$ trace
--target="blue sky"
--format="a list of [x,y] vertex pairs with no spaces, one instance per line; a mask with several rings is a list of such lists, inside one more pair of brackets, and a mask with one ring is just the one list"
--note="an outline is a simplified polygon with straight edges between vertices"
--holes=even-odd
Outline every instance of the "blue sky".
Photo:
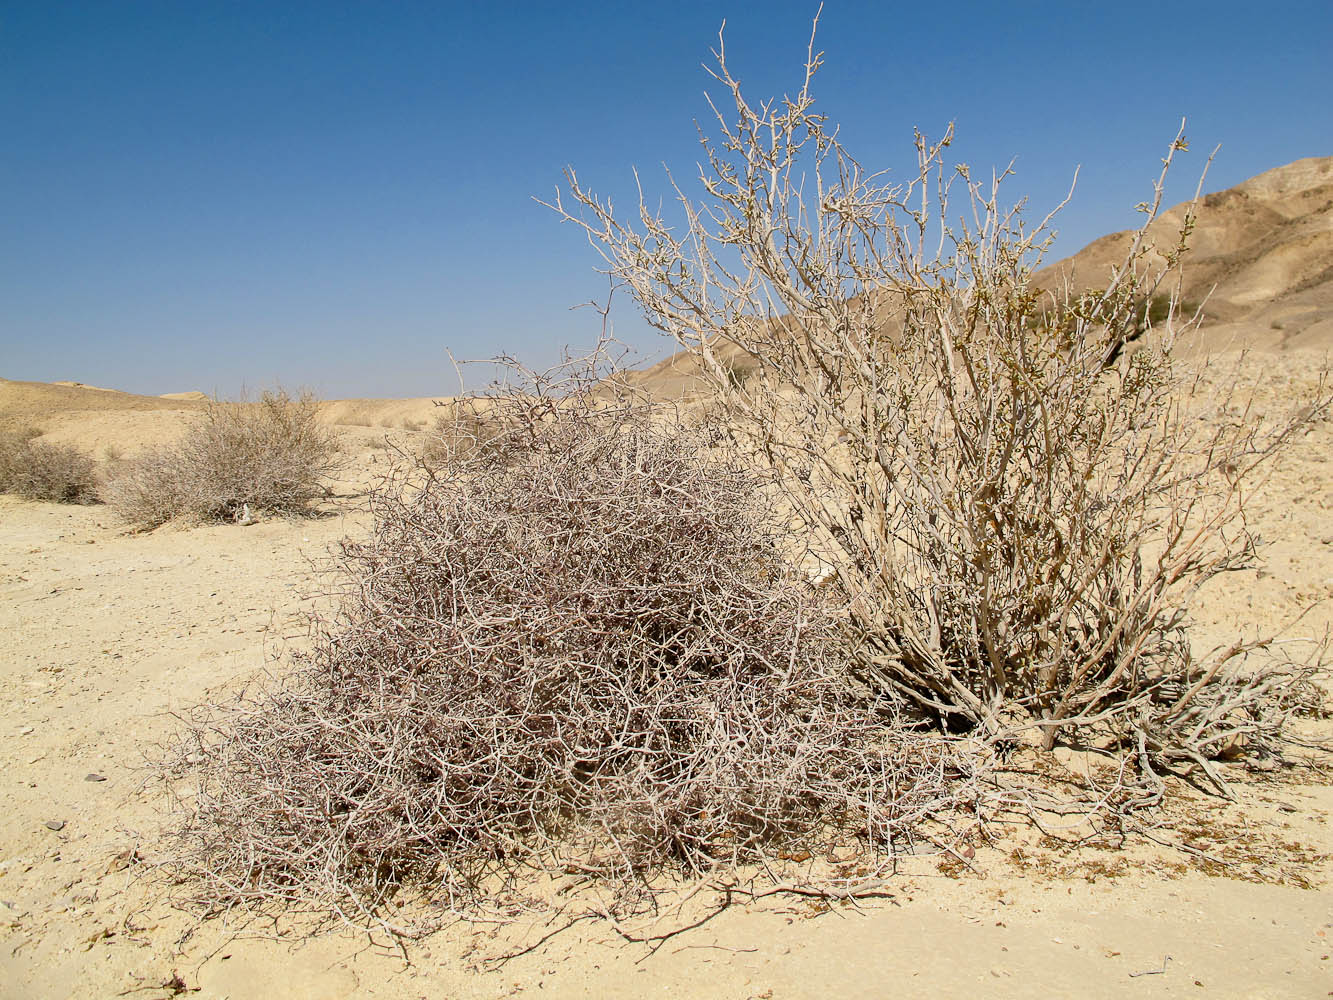
[[[565,165],[627,206],[633,165],[658,192],[664,163],[687,175],[698,155],[693,122],[707,115],[705,61],[725,16],[730,64],[753,97],[796,88],[815,2],[532,3],[34,2],[4,0],[0,23],[0,377],[39,380],[71,379],[149,394],[195,389],[232,395],[243,386],[309,386],[329,397],[439,395],[457,388],[445,353],[484,358],[504,349],[535,365],[596,337],[598,317],[569,307],[605,293],[586,242],[531,198],[551,196]],[[1018,160],[1010,192],[1043,209],[1057,203],[1081,163],[1080,190],[1060,221],[1062,255],[1132,222],[1181,115],[1189,116],[1192,147],[1169,197],[1187,197],[1208,148],[1223,144],[1207,185],[1213,191],[1302,156],[1333,154],[1333,3],[856,3],[828,0],[817,41],[828,57],[815,94],[867,167],[911,168],[913,126],[935,135],[956,120],[955,154],[979,168]],[[613,314],[618,334],[653,360],[667,349],[621,297]]]

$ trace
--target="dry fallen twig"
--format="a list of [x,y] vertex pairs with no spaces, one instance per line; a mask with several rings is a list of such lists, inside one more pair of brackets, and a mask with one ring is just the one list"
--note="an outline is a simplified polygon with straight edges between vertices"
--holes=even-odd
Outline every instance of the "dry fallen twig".
[[1143,976],[1164,974],[1168,963],[1171,959],[1171,955],[1165,955],[1160,969],[1152,969],[1128,973],[1129,977],[1134,978]]

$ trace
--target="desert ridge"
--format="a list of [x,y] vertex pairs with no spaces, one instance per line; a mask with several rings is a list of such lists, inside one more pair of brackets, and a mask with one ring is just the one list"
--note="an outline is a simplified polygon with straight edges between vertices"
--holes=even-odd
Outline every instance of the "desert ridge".
[[[209,395],[195,391],[149,396],[67,382],[44,383],[0,378],[0,430],[36,429],[49,442],[73,446],[98,457],[109,448],[129,458],[149,448],[170,442],[210,403]],[[345,430],[354,447],[382,439],[386,433],[402,434],[423,431],[433,426],[441,410],[436,404],[449,399],[443,396],[401,399],[351,399],[327,400],[320,402],[320,420]]]
[[[1277,351],[1299,349],[1326,351],[1333,347],[1333,156],[1306,158],[1265,172],[1230,189],[1203,195],[1194,207],[1196,219],[1182,269],[1181,301],[1190,313],[1201,306],[1205,322],[1185,347],[1190,354],[1248,350]],[[1072,255],[1047,264],[1032,277],[1035,287],[1051,292],[1067,286],[1076,291],[1104,288],[1113,268],[1120,265],[1133,234],[1126,230],[1101,237]],[[682,351],[630,376],[631,384],[659,399],[696,399],[702,387],[695,361]],[[1162,212],[1149,228],[1149,242],[1164,250],[1174,247],[1190,203],[1186,201]],[[729,343],[716,344],[717,360],[742,372],[755,363]],[[1159,252],[1149,252],[1144,266],[1160,269],[1165,261]],[[1174,285],[1161,287],[1162,296],[1174,291]]]
[[[1181,300],[1202,307],[1207,321],[1199,345],[1205,349],[1327,349],[1333,345],[1333,156],[1307,158],[1274,168],[1231,188],[1202,196],[1194,207],[1195,220],[1182,266]],[[1112,267],[1120,261],[1131,234],[1123,231],[1102,237],[1070,257],[1052,263],[1035,277],[1039,285],[1052,288],[1067,281],[1074,289],[1101,287]],[[1175,243],[1191,204],[1186,202],[1164,211],[1149,227],[1149,239],[1160,248],[1170,249]],[[1148,254],[1147,267],[1162,266],[1160,253]]]

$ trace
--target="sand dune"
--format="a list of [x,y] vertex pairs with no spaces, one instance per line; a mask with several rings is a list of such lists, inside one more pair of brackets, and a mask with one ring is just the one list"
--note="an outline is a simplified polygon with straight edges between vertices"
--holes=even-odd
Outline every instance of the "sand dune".
[[72,383],[45,383],[0,379],[0,429],[37,429],[51,442],[73,445],[95,455],[102,455],[109,447],[127,455],[178,436],[187,417],[198,409],[199,404],[192,401],[138,395]]
[[434,403],[444,401],[447,397],[384,399],[343,399],[326,401],[321,408],[321,418],[334,425],[402,429],[414,429],[433,425],[440,410]]
[[[110,449],[128,457],[178,438],[190,417],[207,405],[211,398],[201,392],[170,393],[159,396],[145,396],[70,382],[45,383],[0,379],[0,429],[38,429],[49,442],[73,445],[97,456]],[[389,432],[415,432],[432,427],[439,412],[435,398],[401,399],[349,399],[324,401],[319,412],[325,422],[347,429],[350,442],[365,445]]]
[[181,410],[181,401],[151,396],[143,396],[67,382],[48,383],[0,379],[0,420],[12,424],[26,421],[40,427],[47,418],[70,412]]

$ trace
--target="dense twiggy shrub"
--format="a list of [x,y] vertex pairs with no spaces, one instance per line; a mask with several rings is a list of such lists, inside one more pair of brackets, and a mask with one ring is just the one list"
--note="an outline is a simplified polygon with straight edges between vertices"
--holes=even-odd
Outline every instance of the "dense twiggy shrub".
[[506,429],[498,424],[489,401],[481,397],[464,397],[444,403],[415,453],[417,458],[428,467],[456,461],[477,451],[495,447],[506,438]]
[[0,431],[0,492],[11,492],[26,464],[26,457],[34,438],[39,436],[40,432],[34,428],[24,430]]
[[95,464],[92,458],[72,446],[53,444],[37,440],[38,432],[34,431],[0,432],[0,492],[11,493],[30,499],[64,503],[91,504],[99,501]]
[[150,530],[177,517],[190,516],[194,510],[190,488],[191,482],[178,452],[169,447],[154,448],[130,459],[121,459],[114,463],[103,486],[103,497],[119,516],[137,529]]
[[340,467],[337,433],[318,420],[318,400],[307,394],[294,398],[284,391],[265,392],[257,402],[212,403],[179,442],[118,464],[105,490],[107,500],[125,519],[139,528],[151,528],[177,517],[211,520],[237,519],[245,509],[286,514],[308,513],[311,502],[327,494],[325,479]]
[[[705,149],[698,199],[675,187],[682,211],[677,227],[647,195],[632,218],[622,218],[569,172],[570,204],[552,207],[581,227],[651,322],[694,356],[726,408],[732,433],[777,479],[847,611],[847,635],[867,681],[914,701],[922,712],[999,736],[1036,726],[1048,745],[1074,729],[1105,731],[1144,764],[1185,759],[1208,770],[1218,748],[1242,742],[1252,752],[1271,750],[1285,714],[1274,675],[1237,673],[1239,660],[1261,643],[1238,643],[1195,661],[1184,628],[1190,598],[1207,579],[1250,558],[1243,499],[1296,427],[1329,405],[1325,391],[1295,415],[1254,413],[1239,399],[1201,401],[1173,343],[1195,320],[1179,310],[1178,270],[1194,220],[1160,243],[1150,228],[1162,202],[1161,180],[1122,261],[1094,293],[1063,285],[1045,293],[1034,277],[1051,239],[1047,218],[1032,227],[1000,201],[1000,178],[982,182],[944,159],[953,132],[934,144],[917,135],[919,169],[905,184],[888,184],[849,155],[810,94],[821,59],[811,44],[804,81],[793,97],[756,106],[745,100],[720,48],[715,77],[727,93]],[[754,372],[740,382],[715,347],[753,360]],[[1238,417],[1199,422],[1197,412],[1210,404]],[[1182,131],[1164,162],[1186,147]]]
[[345,586],[340,614],[319,626],[313,647],[285,682],[197,716],[174,749],[181,775],[190,777],[182,829],[185,864],[206,876],[204,892],[219,900],[352,897],[372,903],[404,882],[426,881],[457,902],[498,890],[495,874],[521,867],[587,873],[625,884],[665,868],[695,873],[800,845],[808,850],[834,843],[886,848],[902,828],[942,802],[947,779],[967,764],[946,741],[884,726],[893,707],[851,698],[836,627],[804,583],[786,572],[754,470],[708,452],[691,436],[603,406],[514,397],[499,424],[512,428],[505,448],[461,447],[410,477],[386,482],[371,498],[375,526],[368,541],[343,543],[340,562]]

